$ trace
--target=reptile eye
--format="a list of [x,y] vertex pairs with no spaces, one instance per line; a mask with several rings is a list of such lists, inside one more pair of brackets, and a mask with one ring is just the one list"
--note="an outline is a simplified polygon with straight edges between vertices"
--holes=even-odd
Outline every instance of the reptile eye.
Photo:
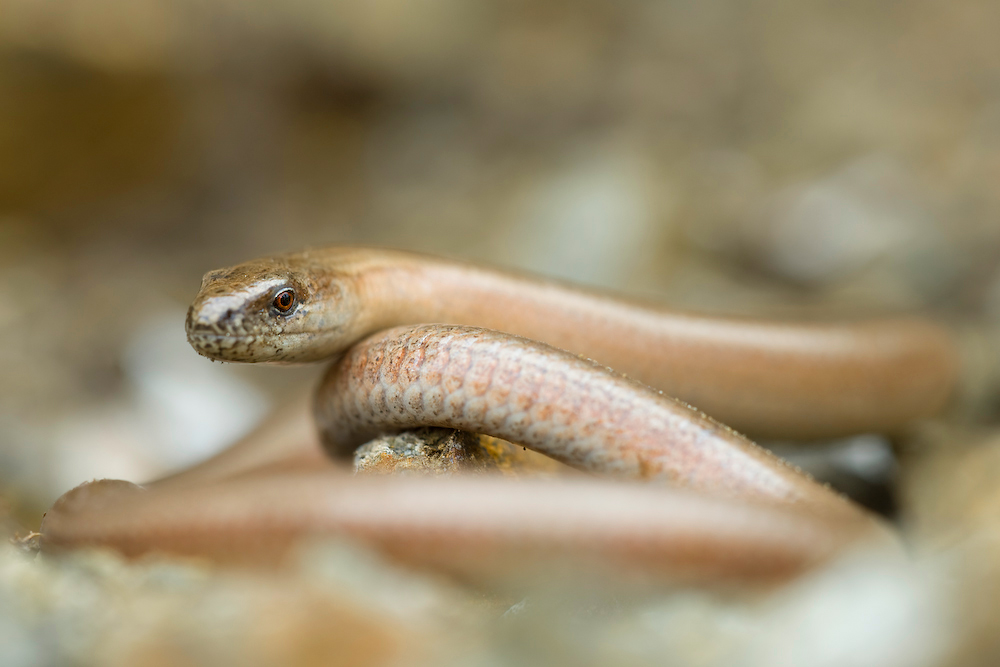
[[295,293],[292,289],[288,288],[279,292],[274,298],[271,305],[280,313],[285,314],[289,312],[295,304],[296,300]]

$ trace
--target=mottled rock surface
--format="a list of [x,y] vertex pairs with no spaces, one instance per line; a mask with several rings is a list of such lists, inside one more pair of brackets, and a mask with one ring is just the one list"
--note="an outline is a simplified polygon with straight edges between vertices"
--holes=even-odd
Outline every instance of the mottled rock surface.
[[421,428],[375,439],[357,449],[354,458],[355,471],[361,474],[419,474],[442,475],[458,473],[479,473],[496,472],[508,474],[555,474],[573,472],[570,468],[547,457],[500,439],[451,429]]

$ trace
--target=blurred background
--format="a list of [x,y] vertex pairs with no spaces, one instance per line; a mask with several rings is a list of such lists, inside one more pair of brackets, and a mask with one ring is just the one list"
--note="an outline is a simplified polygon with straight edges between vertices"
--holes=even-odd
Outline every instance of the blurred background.
[[[987,0],[885,2],[801,0],[545,0],[292,0],[281,3],[258,0],[0,0],[0,295],[0,496],[23,525],[33,526],[54,497],[94,476],[146,480],[198,460],[228,444],[315,377],[318,369],[215,366],[188,348],[182,318],[204,272],[260,255],[334,243],[379,244],[493,263],[601,286],[688,309],[805,318],[919,311],[988,333],[1000,314],[1000,4]],[[777,448],[830,480],[849,467],[860,497],[921,534],[992,532],[1000,507],[991,470],[1000,474],[1000,442],[988,414],[974,426],[945,421],[921,426],[894,443],[876,435],[806,450],[780,443]]]

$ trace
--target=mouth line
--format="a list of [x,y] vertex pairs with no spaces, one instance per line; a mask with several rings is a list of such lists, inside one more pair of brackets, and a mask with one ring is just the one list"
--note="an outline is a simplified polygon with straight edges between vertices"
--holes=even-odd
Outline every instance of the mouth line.
[[216,341],[221,340],[247,340],[252,338],[256,340],[263,337],[262,335],[246,334],[228,334],[212,332],[199,332],[187,332],[187,336],[189,340],[193,339],[212,340]]
[[308,330],[305,331],[252,334],[231,334],[208,331],[188,331],[187,336],[189,340],[194,339],[211,340],[215,341],[224,340],[233,340],[246,341],[251,339],[256,342],[266,339],[274,339],[307,335],[314,335],[322,332],[315,330]]

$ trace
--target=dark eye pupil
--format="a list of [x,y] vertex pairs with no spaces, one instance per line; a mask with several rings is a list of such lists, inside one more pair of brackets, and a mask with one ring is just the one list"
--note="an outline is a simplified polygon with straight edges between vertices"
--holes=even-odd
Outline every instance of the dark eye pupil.
[[291,290],[284,290],[275,297],[274,304],[276,308],[282,311],[288,311],[292,306],[294,302],[294,295]]

